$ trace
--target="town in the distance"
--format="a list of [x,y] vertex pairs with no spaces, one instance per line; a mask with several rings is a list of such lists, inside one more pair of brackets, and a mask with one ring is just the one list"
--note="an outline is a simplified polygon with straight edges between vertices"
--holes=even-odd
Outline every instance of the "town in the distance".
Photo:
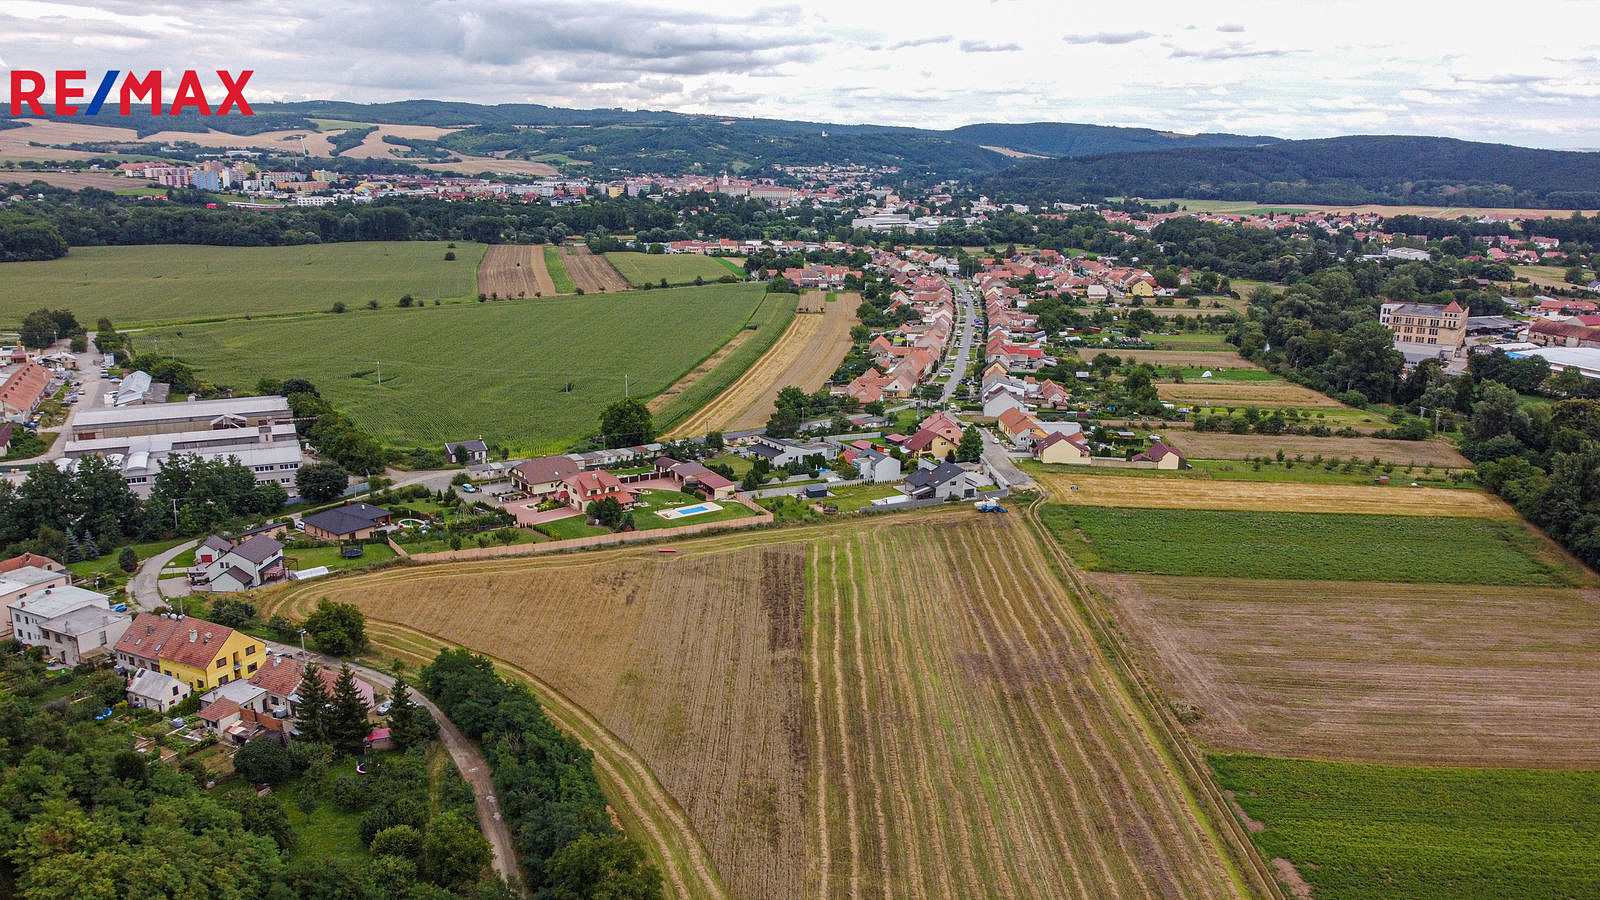
[[[1416,138],[1281,139],[1046,124],[900,129],[609,110],[315,102],[256,104],[262,123],[0,117],[0,801],[0,896],[576,898],[885,896],[1570,897],[1600,892],[1600,648],[1600,155]],[[1458,168],[1403,163],[1417,140]]]

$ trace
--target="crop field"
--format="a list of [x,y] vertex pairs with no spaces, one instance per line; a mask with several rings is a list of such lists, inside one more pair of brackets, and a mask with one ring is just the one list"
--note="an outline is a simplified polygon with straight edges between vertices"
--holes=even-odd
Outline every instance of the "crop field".
[[592,746],[610,802],[663,868],[670,894],[751,897],[852,895],[1218,897],[1242,893],[1165,760],[1098,655],[1023,524],[941,510],[887,530],[869,521],[680,542],[671,558],[638,549],[388,570],[284,589],[262,601],[264,613],[304,614],[321,596],[362,606],[379,648],[415,660],[443,642],[490,653],[532,683],[554,718]]
[[214,131],[200,132],[159,132],[140,138],[133,129],[44,120],[25,119],[26,127],[0,131],[0,160],[38,159],[47,160],[86,159],[106,155],[87,151],[60,149],[50,146],[30,146],[35,142],[40,144],[109,143],[148,144],[151,150],[168,143],[182,141],[209,147],[246,147],[299,150],[303,146],[315,156],[332,156],[327,136],[308,129],[266,132],[253,135],[237,135]]
[[559,249],[560,257],[576,288],[588,293],[628,291],[630,287],[627,281],[604,256],[593,254],[585,244],[563,244]]
[[545,265],[545,245],[509,245],[501,244],[488,246],[477,272],[477,292],[497,298],[551,297],[558,292]]
[[[1366,462],[1375,457],[1386,463],[1468,469],[1472,465],[1451,444],[1442,440],[1404,441],[1365,437],[1322,437],[1291,435],[1240,435],[1218,432],[1201,432],[1190,429],[1169,429],[1163,435],[1165,441],[1189,457],[1197,459],[1247,459],[1259,456],[1273,456],[1282,449],[1288,457],[1304,456],[1308,460],[1318,455],[1343,460],[1355,456]],[[1399,481],[1400,475],[1393,475],[1394,480]]]
[[[1043,509],[1042,521],[1083,568],[1098,571],[1217,577],[1513,585],[1565,585],[1586,583],[1589,575],[1552,543],[1518,521],[1474,518],[1218,510],[1156,509],[1052,505]],[[1153,482],[1162,486],[1178,482]]]
[[696,437],[714,430],[730,431],[761,427],[775,410],[775,400],[780,388],[797,385],[809,393],[820,389],[837,368],[850,348],[850,329],[859,322],[854,313],[861,300],[859,293],[844,293],[835,302],[826,304],[823,314],[796,315],[781,338],[728,387],[671,430],[666,437]]
[[568,272],[559,247],[552,245],[545,245],[543,249],[543,257],[544,265],[554,286],[555,294],[568,294],[575,293],[576,286]]
[[29,311],[42,307],[71,309],[80,321],[91,324],[104,315],[120,326],[302,311],[326,311],[337,301],[354,309],[372,299],[390,307],[406,292],[420,301],[475,296],[474,268],[483,245],[458,242],[457,261],[444,261],[445,242],[352,242],[302,246],[253,248],[170,245],[73,248],[67,256],[53,261],[0,263],[0,323],[19,323]]
[[727,340],[748,321],[764,295],[763,285],[710,285],[614,296],[589,296],[404,309],[356,310],[344,314],[228,322],[160,329],[138,336],[194,364],[204,379],[248,388],[261,376],[308,376],[337,407],[386,442],[408,447],[479,435],[529,453],[555,452],[596,430],[601,409],[627,391],[642,399],[663,390]]
[[611,252],[602,254],[631,285],[638,287],[648,284],[659,284],[663,278],[670,284],[691,284],[697,276],[708,283],[733,273],[714,258],[699,254],[650,254],[635,252]]
[[1600,732],[1592,726],[1600,712],[1600,592],[1590,589],[1542,587],[1258,580],[1096,574],[1090,578],[1168,700],[1196,710],[1189,728],[1208,748],[1403,764],[1588,768],[1600,752]]
[[738,333],[688,373],[652,399],[648,405],[658,428],[667,428],[690,414],[733,383],[779,340],[795,316],[795,296],[787,293],[768,293]]
[[1147,363],[1162,369],[1174,366],[1208,369],[1224,368],[1262,371],[1260,367],[1241,356],[1236,352],[1176,349],[1170,350],[1145,350],[1091,349],[1086,347],[1080,351],[1086,361],[1100,355],[1109,355],[1118,357],[1124,361]]
[[1258,824],[1251,837],[1281,871],[1291,864],[1316,898],[1483,898],[1487,897],[1566,898],[1600,894],[1600,772],[1407,768],[1225,755],[1209,759],[1223,786],[1233,792],[1243,813]]
[[[54,186],[75,190],[95,188],[114,192],[139,189],[151,183],[139,178],[128,178],[104,172],[80,171],[55,172],[51,171],[0,171],[0,184],[18,182],[25,184],[35,181],[41,181]],[[150,188],[154,192],[164,196],[166,188]]]
[[1253,405],[1262,407],[1345,408],[1339,402],[1321,393],[1299,385],[1283,382],[1265,384],[1253,383],[1223,383],[1206,380],[1202,382],[1161,383],[1156,386],[1158,395],[1164,400],[1184,405],[1201,404],[1212,406],[1240,406]]
[[1033,476],[1044,483],[1057,503],[1087,506],[1211,510],[1257,510],[1290,512],[1383,514],[1399,516],[1474,517],[1516,520],[1516,512],[1498,497],[1479,491],[1445,488],[1279,482],[1229,481],[1111,475],[1082,476],[1076,472],[1054,470]]

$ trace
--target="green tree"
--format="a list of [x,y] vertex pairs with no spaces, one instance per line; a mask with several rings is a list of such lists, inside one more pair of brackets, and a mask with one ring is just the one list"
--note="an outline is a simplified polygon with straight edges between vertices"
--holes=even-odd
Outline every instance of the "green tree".
[[[332,698],[321,676],[321,668],[313,663],[306,666],[297,693],[300,699],[297,721],[298,729],[305,742],[324,744],[330,743],[330,714],[332,707]],[[303,742],[297,741],[297,747]]]
[[808,402],[807,397],[803,390],[795,386],[786,386],[779,391],[776,400],[774,413],[770,416],[766,426],[766,433],[773,437],[792,437],[796,435],[805,418]]
[[626,511],[614,497],[607,497],[597,501],[591,501],[586,510],[586,516],[597,524],[610,529],[615,529],[621,526]]
[[330,502],[341,496],[348,485],[348,472],[336,462],[324,461],[301,467],[297,472],[295,478],[297,490],[302,499],[314,504]]
[[139,567],[140,562],[137,554],[131,546],[125,546],[119,553],[117,559],[118,566],[125,572],[130,574],[136,571]]
[[328,714],[328,739],[338,751],[358,756],[364,750],[364,741],[369,729],[367,722],[369,708],[357,688],[353,671],[346,664],[341,669],[332,694],[332,708]]
[[426,830],[421,858],[420,874],[428,881],[445,888],[456,888],[476,880],[492,859],[492,850],[477,828],[458,814],[450,811],[432,819]]
[[645,861],[642,850],[632,841],[621,835],[600,835],[584,833],[558,850],[546,863],[546,878],[543,888],[553,898],[605,898],[609,900],[652,900],[661,896],[661,877],[659,872]]
[[438,726],[430,713],[413,699],[409,685],[404,679],[396,677],[390,697],[392,705],[389,715],[389,722],[392,740],[398,748],[405,749],[422,744],[431,739],[437,734]]
[[294,765],[287,748],[276,739],[265,737],[249,741],[235,754],[233,762],[235,771],[249,782],[257,784],[279,784],[294,774]]
[[423,834],[416,828],[401,823],[382,830],[373,837],[369,849],[374,856],[396,856],[404,859],[415,860],[420,859],[423,848]]
[[57,338],[57,323],[49,310],[41,308],[30,313],[25,317],[18,337],[24,346],[33,349],[43,349],[49,347]]
[[1564,279],[1566,283],[1577,285],[1586,284],[1588,280],[1582,267],[1574,266],[1566,269],[1564,275]]
[[245,830],[272,838],[281,852],[287,853],[294,846],[294,834],[288,815],[280,802],[271,795],[262,797],[248,796],[242,799],[238,807]]
[[351,657],[365,651],[368,645],[364,616],[358,608],[351,604],[332,602],[323,597],[303,625],[322,651],[337,657]]
[[213,603],[208,613],[208,618],[215,623],[237,629],[255,617],[257,611],[255,606],[248,601],[229,597],[221,597]]
[[625,398],[609,405],[602,411],[600,425],[602,443],[607,448],[632,447],[649,443],[657,436],[650,412],[644,403],[634,398]]
[[964,431],[956,449],[957,460],[963,462],[975,462],[982,458],[983,446],[981,436],[977,427],[969,425]]

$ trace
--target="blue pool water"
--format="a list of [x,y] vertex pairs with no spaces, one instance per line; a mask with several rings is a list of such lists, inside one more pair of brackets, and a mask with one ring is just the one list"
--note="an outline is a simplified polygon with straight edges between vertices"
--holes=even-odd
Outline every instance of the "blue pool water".
[[703,505],[698,505],[689,507],[681,507],[676,511],[681,515],[690,515],[710,511],[708,506]]

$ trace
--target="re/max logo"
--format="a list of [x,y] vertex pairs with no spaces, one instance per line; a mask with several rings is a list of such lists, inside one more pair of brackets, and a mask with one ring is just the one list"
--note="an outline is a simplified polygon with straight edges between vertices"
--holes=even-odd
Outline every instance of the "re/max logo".
[[[227,94],[213,112],[196,71],[186,69],[179,81],[171,105],[165,109],[165,114],[175,116],[190,108],[202,115],[225,115],[235,108],[240,115],[254,115],[242,93],[254,70],[241,70],[236,76],[225,70],[215,70]],[[150,70],[141,78],[129,71],[121,83],[119,109],[121,115],[128,116],[135,101],[149,101],[151,115],[163,115],[163,72]],[[43,73],[31,70],[10,70],[10,115],[20,117],[25,106],[35,115],[45,115],[44,103],[40,102],[48,81]],[[56,70],[54,74],[54,111],[56,115],[77,115],[80,108],[72,102],[86,97],[82,84],[87,77],[85,70]],[[92,116],[98,115],[122,73],[119,69],[106,72],[83,114]]]

